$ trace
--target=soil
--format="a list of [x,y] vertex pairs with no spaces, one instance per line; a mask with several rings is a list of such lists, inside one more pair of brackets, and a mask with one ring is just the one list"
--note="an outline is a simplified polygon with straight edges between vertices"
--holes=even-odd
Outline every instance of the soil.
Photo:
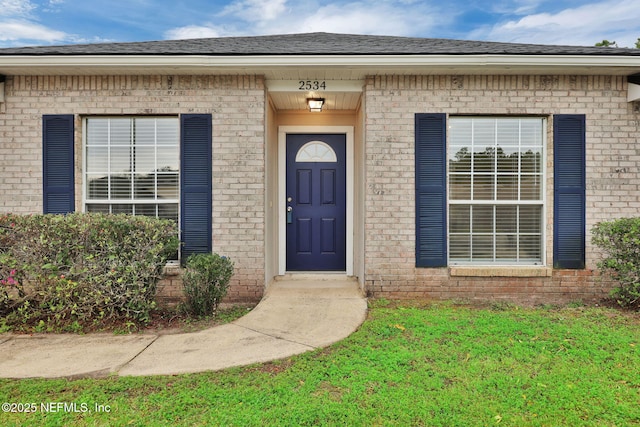
[[[195,332],[231,322],[249,312],[254,307],[237,306],[218,310],[215,315],[204,317],[196,317],[183,313],[178,312],[173,310],[157,311],[153,313],[151,320],[148,324],[130,331],[136,333],[160,335]],[[114,332],[118,332],[117,328]]]
[[44,331],[25,325],[9,332],[16,334],[59,333],[78,333],[82,334],[95,333],[110,333],[119,335],[130,334],[145,334],[162,335],[195,332],[231,322],[249,312],[254,306],[234,306],[220,309],[215,315],[204,317],[195,317],[170,308],[153,311],[149,324],[143,325],[125,320],[117,320],[97,325],[84,325],[83,331],[73,331],[61,329]]

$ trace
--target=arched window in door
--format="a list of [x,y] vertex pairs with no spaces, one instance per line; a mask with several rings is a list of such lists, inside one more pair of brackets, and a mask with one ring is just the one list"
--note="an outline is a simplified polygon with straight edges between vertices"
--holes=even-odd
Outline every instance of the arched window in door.
[[312,141],[303,145],[296,154],[295,162],[337,162],[337,157],[335,151],[327,143],[320,141]]

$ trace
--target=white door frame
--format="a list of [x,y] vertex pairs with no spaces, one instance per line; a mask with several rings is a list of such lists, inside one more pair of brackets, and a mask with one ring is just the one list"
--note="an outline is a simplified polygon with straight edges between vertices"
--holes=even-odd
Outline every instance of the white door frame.
[[354,128],[350,126],[279,126],[278,131],[278,204],[277,213],[279,228],[278,246],[279,250],[279,262],[278,275],[286,275],[286,139],[288,134],[346,134],[346,276],[352,276],[354,271],[353,264],[354,257],[353,250],[354,246],[353,235],[354,220],[353,216],[354,208]]

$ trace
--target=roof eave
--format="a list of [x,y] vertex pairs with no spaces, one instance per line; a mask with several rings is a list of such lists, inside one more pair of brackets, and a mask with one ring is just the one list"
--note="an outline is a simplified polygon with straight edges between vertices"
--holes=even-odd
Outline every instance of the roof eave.
[[52,75],[143,74],[153,73],[162,74],[266,74],[288,68],[301,68],[326,69],[345,68],[362,70],[363,76],[369,74],[411,74],[421,71],[430,74],[442,73],[449,74],[577,74],[601,74],[632,75],[640,72],[640,56],[549,55],[501,55],[497,54],[463,55],[252,55],[248,56],[170,55],[15,55],[0,56],[0,75]]

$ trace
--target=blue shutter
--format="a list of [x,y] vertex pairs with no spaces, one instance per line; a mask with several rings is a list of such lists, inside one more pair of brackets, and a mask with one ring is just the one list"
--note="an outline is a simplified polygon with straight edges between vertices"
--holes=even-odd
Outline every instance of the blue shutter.
[[447,263],[446,226],[446,114],[415,114],[415,158],[416,180],[416,267],[444,267]]
[[65,214],[75,211],[74,161],[74,115],[43,115],[43,210],[45,214]]
[[212,249],[212,122],[210,114],[181,115],[181,166],[180,173],[181,193],[180,197],[181,211],[181,224],[182,256],[183,261],[192,253],[210,253]]
[[585,231],[586,227],[585,212],[585,185],[586,181],[585,172],[585,115],[557,115],[553,117],[554,125],[554,268],[575,269],[585,269]]

